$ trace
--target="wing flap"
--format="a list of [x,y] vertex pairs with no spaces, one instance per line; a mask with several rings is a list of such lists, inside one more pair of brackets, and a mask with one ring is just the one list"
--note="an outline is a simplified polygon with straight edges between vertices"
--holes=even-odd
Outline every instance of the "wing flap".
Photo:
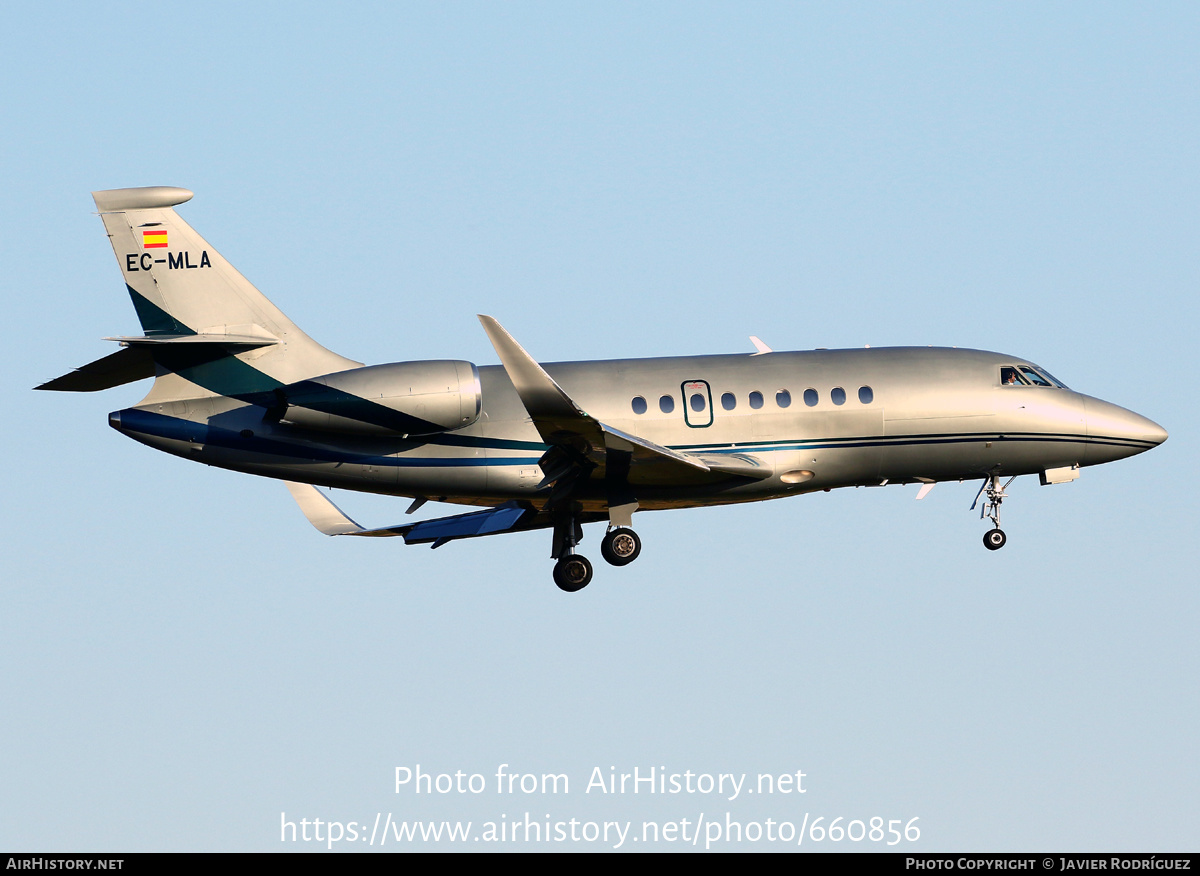
[[710,471],[762,480],[771,477],[774,472],[774,467],[760,458],[750,454],[700,453],[692,455],[694,459],[704,462],[708,467]]
[[634,463],[650,461],[659,462],[665,461],[703,472],[709,472],[711,467],[706,461],[693,454],[688,454],[673,450],[643,438],[626,433],[601,423],[597,423],[604,437],[606,449],[623,450],[632,453]]
[[514,501],[496,508],[424,521],[400,527],[406,544],[419,544],[433,542],[435,547],[440,543],[455,539],[476,537],[510,531],[525,517],[532,519],[538,512],[522,507]]

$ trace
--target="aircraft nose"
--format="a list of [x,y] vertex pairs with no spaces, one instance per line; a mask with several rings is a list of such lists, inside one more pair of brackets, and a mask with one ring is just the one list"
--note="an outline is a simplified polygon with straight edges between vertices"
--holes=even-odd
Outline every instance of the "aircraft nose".
[[1166,441],[1168,437],[1168,433],[1164,428],[1153,421],[1143,417],[1146,426],[1148,438],[1156,446]]
[[1132,411],[1098,399],[1088,398],[1086,403],[1087,432],[1089,445],[1088,462],[1103,462],[1122,458],[1146,451],[1164,442],[1168,436],[1167,431],[1157,423]]

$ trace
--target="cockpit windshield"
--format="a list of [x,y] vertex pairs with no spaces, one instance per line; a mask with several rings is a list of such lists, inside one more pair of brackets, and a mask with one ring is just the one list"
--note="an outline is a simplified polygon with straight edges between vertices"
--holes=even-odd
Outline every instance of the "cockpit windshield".
[[1043,376],[1049,380],[1052,385],[1058,388],[1067,389],[1067,386],[1043,368],[1038,365],[1037,371]]
[[1021,366],[1020,370],[1025,377],[1034,385],[1048,387],[1053,385],[1034,369],[1027,366]]
[[1007,386],[1036,386],[1052,388],[1066,388],[1065,384],[1059,381],[1043,369],[1028,365],[1012,365],[1000,367],[1000,376],[1001,384]]

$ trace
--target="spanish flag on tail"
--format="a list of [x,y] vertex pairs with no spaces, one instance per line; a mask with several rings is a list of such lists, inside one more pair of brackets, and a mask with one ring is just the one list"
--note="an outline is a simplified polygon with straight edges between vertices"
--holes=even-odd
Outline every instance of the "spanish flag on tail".
[[143,249],[160,248],[168,248],[168,233],[166,228],[158,228],[156,229],[147,229],[142,232],[143,240]]

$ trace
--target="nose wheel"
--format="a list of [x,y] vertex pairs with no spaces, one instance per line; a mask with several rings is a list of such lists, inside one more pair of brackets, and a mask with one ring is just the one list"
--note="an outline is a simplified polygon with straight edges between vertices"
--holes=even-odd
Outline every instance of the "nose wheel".
[[999,474],[991,474],[984,482],[976,496],[971,508],[973,510],[979,502],[980,498],[986,494],[986,498],[981,509],[981,519],[990,519],[994,527],[983,536],[983,543],[988,550],[995,551],[1003,547],[1007,541],[1007,536],[999,527],[999,517],[1000,505],[1006,496],[1005,489],[1015,480],[1015,476],[1011,477],[1001,486]]

